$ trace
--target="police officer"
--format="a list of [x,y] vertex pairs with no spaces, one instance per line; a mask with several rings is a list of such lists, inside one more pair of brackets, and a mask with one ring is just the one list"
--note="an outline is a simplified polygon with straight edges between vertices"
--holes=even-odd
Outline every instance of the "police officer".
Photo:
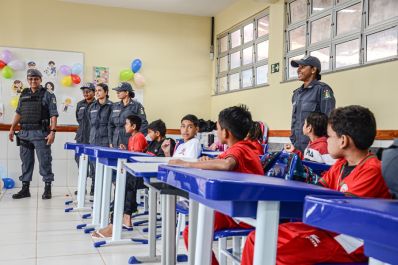
[[41,199],[51,199],[51,184],[54,179],[54,175],[52,171],[52,164],[51,145],[54,141],[58,114],[55,95],[51,92],[41,86],[42,79],[42,75],[40,71],[35,69],[29,69],[27,72],[27,79],[30,87],[23,90],[20,97],[16,111],[9,133],[9,139],[13,142],[15,131],[15,127],[20,123],[21,129],[17,136],[17,144],[20,143],[20,156],[22,163],[22,175],[19,177],[23,184],[22,189],[11,197],[15,199],[30,197],[30,193],[29,188],[32,177],[34,166],[34,149],[39,161],[39,171],[45,183],[45,188]]
[[298,60],[291,60],[291,67],[297,67],[298,79],[303,82],[302,86],[295,90],[294,89],[292,100],[293,108],[292,112],[291,133],[290,140],[295,147],[303,152],[309,142],[309,138],[303,134],[303,129],[304,122],[309,113],[315,111],[324,113],[328,115],[335,107],[335,100],[333,91],[326,83],[320,82],[321,78],[321,63],[317,57],[308,56]]
[[135,93],[134,93],[131,85],[126,82],[121,82],[119,86],[113,89],[117,92],[117,96],[120,101],[114,103],[112,107],[112,111],[108,127],[108,134],[110,146],[118,149],[122,144],[127,147],[130,134],[126,133],[124,126],[127,116],[132,115],[136,115],[140,117],[142,121],[142,123],[140,131],[146,135],[147,131],[148,124],[144,108],[138,101],[134,100]]

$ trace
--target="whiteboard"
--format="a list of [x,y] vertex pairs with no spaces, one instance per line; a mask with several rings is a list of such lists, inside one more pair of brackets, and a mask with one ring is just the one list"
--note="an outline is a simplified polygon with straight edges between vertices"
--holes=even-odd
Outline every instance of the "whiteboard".
[[[54,93],[57,99],[57,104],[59,115],[58,120],[58,124],[63,125],[77,125],[75,114],[77,102],[83,99],[80,88],[84,79],[84,54],[79,52],[48,50],[24,48],[4,47],[0,46],[0,52],[6,49],[11,51],[14,59],[23,60],[26,64],[25,70],[15,71],[13,77],[9,79],[4,78],[0,73],[0,105],[3,104],[4,112],[2,117],[0,117],[0,123],[11,124],[16,109],[12,105],[12,101],[19,97],[19,93],[14,85],[14,81],[18,80],[22,81],[24,87],[28,87],[28,83],[26,79],[26,72],[28,68],[28,62],[34,62],[36,69],[40,70],[43,75],[42,82],[43,87],[47,82],[51,82],[55,85]],[[80,63],[83,67],[83,72],[79,75],[81,79],[81,83],[79,84],[66,87],[61,84],[61,80],[65,76],[60,73],[59,68],[62,64],[72,67],[75,63]],[[54,61],[55,65],[49,64],[50,61]],[[20,85],[17,81],[15,85]]]

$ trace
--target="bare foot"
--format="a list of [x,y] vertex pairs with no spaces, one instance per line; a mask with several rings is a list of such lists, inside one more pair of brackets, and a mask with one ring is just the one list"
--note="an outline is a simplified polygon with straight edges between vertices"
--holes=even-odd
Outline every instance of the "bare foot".
[[132,227],[131,216],[131,215],[124,214],[123,217],[123,225],[127,226],[128,227]]
[[104,228],[99,230],[92,233],[92,237],[102,238],[107,237],[111,237],[112,235],[113,228],[112,224],[109,224],[108,226]]

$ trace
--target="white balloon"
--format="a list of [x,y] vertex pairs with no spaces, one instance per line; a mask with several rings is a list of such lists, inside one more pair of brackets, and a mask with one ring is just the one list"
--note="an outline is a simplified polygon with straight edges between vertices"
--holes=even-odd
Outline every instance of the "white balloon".
[[24,70],[25,68],[25,62],[24,62],[20,60],[14,60],[8,63],[9,68],[10,67],[14,70]]

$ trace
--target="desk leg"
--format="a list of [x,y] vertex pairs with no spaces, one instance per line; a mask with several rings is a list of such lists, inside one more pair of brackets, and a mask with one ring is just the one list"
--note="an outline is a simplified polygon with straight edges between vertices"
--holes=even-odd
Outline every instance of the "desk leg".
[[194,265],[195,257],[196,236],[197,235],[198,215],[198,210],[199,206],[198,202],[195,201],[191,199],[189,199],[189,229],[188,240],[189,244],[188,249],[188,261],[189,265]]
[[166,228],[167,226],[166,235],[166,242],[168,242],[166,246],[166,265],[175,265],[176,263],[176,245],[175,241],[176,235],[176,196],[174,195],[167,195],[166,198],[166,213],[167,211],[166,218],[167,216],[166,223]]
[[382,262],[371,257],[369,259],[369,265],[387,265],[386,263]]
[[84,208],[85,200],[86,183],[87,179],[88,158],[88,156],[84,154],[81,154],[79,160],[79,170],[78,185],[77,204],[77,208],[80,209]]
[[257,221],[255,241],[254,256],[254,265],[275,264],[276,262],[277,241],[278,233],[279,217],[279,213],[280,203],[277,201],[259,201],[257,209]]
[[103,164],[99,163],[98,159],[97,157],[96,166],[96,170],[95,172],[96,176],[94,190],[93,214],[92,225],[97,227],[100,223],[100,217],[101,209],[100,211],[101,205],[101,194],[103,182],[103,176],[104,168]]
[[109,217],[110,203],[111,187],[112,183],[112,168],[108,166],[104,166],[104,170],[103,185],[102,194],[101,215],[101,220],[100,227],[103,228],[107,226],[108,224]]
[[161,223],[162,243],[162,250],[161,261],[161,265],[166,265],[166,255],[167,251],[166,247],[168,242],[167,241],[166,237],[167,231],[167,209],[166,205],[167,195],[163,194],[160,195],[161,201],[161,213],[162,219]]
[[209,208],[202,204],[199,204],[197,234],[195,250],[195,265],[210,265],[211,263],[212,249],[212,245],[214,229],[214,209]]
[[156,229],[157,209],[157,200],[156,191],[153,187],[149,186],[149,225],[148,229],[149,235],[149,257],[156,257]]
[[120,240],[121,238],[122,228],[123,212],[125,196],[126,180],[126,172],[124,168],[123,169],[124,164],[128,161],[125,159],[118,159],[117,168],[116,183],[115,200],[114,207],[113,222],[113,226],[112,241]]

